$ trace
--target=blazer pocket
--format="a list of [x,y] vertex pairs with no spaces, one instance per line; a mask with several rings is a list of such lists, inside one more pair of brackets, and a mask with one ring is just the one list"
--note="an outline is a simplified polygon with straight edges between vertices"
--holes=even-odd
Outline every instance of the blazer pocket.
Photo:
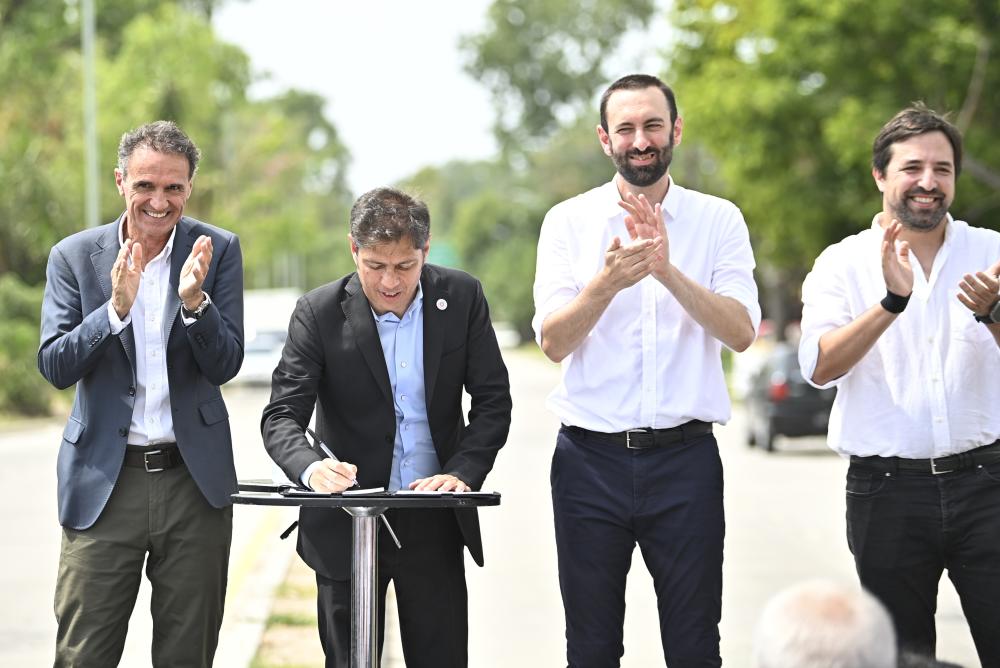
[[204,403],[199,406],[199,411],[205,424],[212,425],[227,419],[229,416],[223,398],[217,398]]
[[68,420],[62,436],[63,440],[75,445],[77,444],[85,429],[85,424],[71,415]]

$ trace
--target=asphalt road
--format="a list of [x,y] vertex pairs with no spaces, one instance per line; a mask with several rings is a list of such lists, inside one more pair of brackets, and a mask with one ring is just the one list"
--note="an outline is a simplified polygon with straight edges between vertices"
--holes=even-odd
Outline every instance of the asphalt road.
[[[467,559],[470,600],[470,665],[476,668],[565,666],[562,609],[558,589],[548,481],[549,466],[558,422],[544,407],[544,397],[557,381],[559,370],[535,352],[505,354],[511,373],[515,408],[511,436],[485,486],[504,495],[501,507],[481,509],[487,566],[479,568]],[[738,408],[731,423],[716,430],[725,467],[727,526],[722,633],[723,663],[738,668],[749,666],[753,626],[767,598],[783,587],[806,578],[827,577],[853,583],[855,575],[844,536],[844,462],[827,451],[821,439],[779,440],[777,453],[767,454],[744,446]],[[4,466],[0,467],[0,515],[4,531],[0,578],[5,604],[0,607],[0,666],[51,666],[55,628],[52,603],[60,533],[55,510],[55,456],[63,424],[58,420],[5,429],[0,435]],[[289,520],[284,510],[240,507],[236,509],[229,597],[217,664],[222,668],[246,668],[267,612],[270,592],[284,573],[293,545],[275,538]],[[637,552],[628,584],[624,668],[663,666],[652,583]],[[225,389],[237,444],[237,468],[241,478],[268,476],[272,468],[261,446],[257,424],[267,391],[247,388]],[[943,578],[938,613],[939,656],[973,668],[979,664],[951,583]],[[132,619],[123,667],[149,666],[148,587],[145,583]]]

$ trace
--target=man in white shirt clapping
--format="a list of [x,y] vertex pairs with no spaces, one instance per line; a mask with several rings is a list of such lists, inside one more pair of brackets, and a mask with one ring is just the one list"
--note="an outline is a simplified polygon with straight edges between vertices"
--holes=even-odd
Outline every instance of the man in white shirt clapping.
[[611,182],[556,205],[546,216],[540,235],[534,293],[536,339],[548,358],[563,364],[563,380],[547,402],[562,422],[552,463],[552,490],[560,582],[566,618],[568,666],[618,666],[622,655],[626,577],[637,542],[656,585],[664,656],[671,667],[721,666],[719,647],[724,526],[722,468],[711,424],[729,420],[731,410],[719,354],[723,345],[740,352],[753,342],[760,319],[748,231],[739,209],[730,202],[680,187],[668,174],[674,146],[680,143],[683,127],[672,90],[654,76],[631,75],[614,82],[602,96],[598,140],[618,171]]
[[800,361],[803,374],[815,387],[838,387],[829,430],[829,446],[851,460],[847,480],[847,533],[862,585],[885,604],[893,617],[901,649],[933,655],[936,638],[934,618],[938,583],[945,567],[958,592],[983,666],[1000,666],[1000,443],[1000,297],[1000,234],[955,220],[948,214],[962,162],[961,133],[944,118],[920,104],[900,112],[883,127],[873,145],[873,177],[883,196],[882,209],[867,229],[824,250],[804,284]]

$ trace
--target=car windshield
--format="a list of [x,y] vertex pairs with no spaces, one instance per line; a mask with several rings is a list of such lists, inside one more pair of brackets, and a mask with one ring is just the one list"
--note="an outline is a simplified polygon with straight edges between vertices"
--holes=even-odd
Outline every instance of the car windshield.
[[246,341],[245,352],[268,352],[281,349],[286,339],[286,333],[282,331],[258,331],[252,340]]

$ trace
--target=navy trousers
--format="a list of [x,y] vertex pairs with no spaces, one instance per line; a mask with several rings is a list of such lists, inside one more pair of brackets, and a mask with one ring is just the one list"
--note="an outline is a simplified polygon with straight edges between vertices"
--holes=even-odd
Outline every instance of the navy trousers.
[[562,428],[559,433],[551,469],[551,480],[560,583],[566,619],[567,658],[570,668],[605,668],[619,665],[623,652],[626,578],[636,543],[653,580],[656,592],[663,650],[669,668],[721,667],[718,625],[721,618],[722,569],[724,536],[723,477],[717,442],[711,433],[668,446],[634,451],[592,435]]

